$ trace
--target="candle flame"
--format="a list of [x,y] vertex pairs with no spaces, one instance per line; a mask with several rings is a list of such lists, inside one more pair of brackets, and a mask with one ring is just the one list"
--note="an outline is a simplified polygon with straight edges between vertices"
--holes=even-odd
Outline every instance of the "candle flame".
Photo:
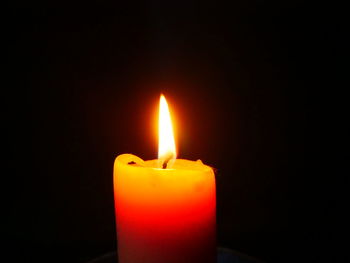
[[160,98],[159,111],[159,120],[158,125],[159,136],[158,155],[158,159],[163,159],[167,161],[171,159],[175,159],[176,157],[176,150],[174,136],[171,119],[169,110],[167,102],[164,96],[164,95],[161,94]]

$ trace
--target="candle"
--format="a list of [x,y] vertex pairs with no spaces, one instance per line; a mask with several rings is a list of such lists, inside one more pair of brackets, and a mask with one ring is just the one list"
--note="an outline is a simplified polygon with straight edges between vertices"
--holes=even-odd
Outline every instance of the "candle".
[[216,215],[216,201],[215,178],[212,168],[203,164],[200,160],[196,161],[177,159],[174,139],[168,107],[165,98],[161,95],[159,118],[159,148],[157,160],[145,161],[131,154],[123,154],[117,157],[114,164],[114,191],[116,218],[118,253],[119,263],[191,263],[196,262],[214,263],[216,259]]

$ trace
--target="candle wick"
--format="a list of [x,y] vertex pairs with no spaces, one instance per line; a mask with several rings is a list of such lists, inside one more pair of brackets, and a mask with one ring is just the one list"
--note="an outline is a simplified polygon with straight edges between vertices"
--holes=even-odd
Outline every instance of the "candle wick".
[[162,169],[166,169],[167,168],[167,164],[169,160],[165,161],[164,160],[162,167]]
[[164,161],[162,165],[162,169],[166,169],[169,161],[172,159],[173,155],[172,153],[168,153],[168,155],[167,153],[164,159]]

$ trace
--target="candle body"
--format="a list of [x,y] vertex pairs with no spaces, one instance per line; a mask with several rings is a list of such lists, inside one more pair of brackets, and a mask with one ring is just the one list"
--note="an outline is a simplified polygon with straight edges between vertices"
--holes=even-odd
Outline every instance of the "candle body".
[[[216,204],[215,177],[212,169],[199,161],[175,160],[172,169],[161,169],[153,167],[158,167],[157,160],[149,161],[144,161],[137,157],[129,154],[124,154],[117,157],[114,166],[114,191],[116,215],[118,253],[119,263],[191,263],[195,262],[212,263],[216,262]],[[137,164],[127,164],[133,162]]]

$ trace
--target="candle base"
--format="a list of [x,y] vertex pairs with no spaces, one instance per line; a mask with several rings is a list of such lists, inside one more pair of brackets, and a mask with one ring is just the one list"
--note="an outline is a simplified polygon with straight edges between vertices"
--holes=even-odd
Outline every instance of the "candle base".
[[[236,251],[227,248],[223,248],[219,247],[217,250],[217,263],[262,263],[262,261]],[[116,252],[110,252],[92,260],[86,263],[118,263],[117,256]]]

